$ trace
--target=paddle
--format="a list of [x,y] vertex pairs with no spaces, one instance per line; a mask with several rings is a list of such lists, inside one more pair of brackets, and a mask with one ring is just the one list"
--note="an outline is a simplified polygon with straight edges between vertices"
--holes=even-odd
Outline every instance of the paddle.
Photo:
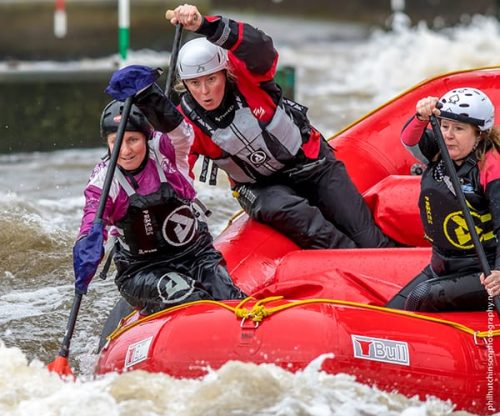
[[[175,32],[173,46],[171,53],[170,61],[167,76],[166,82],[165,93],[171,99],[171,93],[173,80],[175,72],[181,39],[182,35],[182,31],[183,27],[180,23],[176,23]],[[170,10],[167,10],[165,17],[168,20],[172,20],[174,11]]]
[[[130,96],[125,101],[121,119],[117,131],[116,138],[108,166],[98,207],[93,224],[102,224],[102,218],[107,198],[108,197],[116,166],[128,118],[130,114],[134,97]],[[75,377],[68,362],[69,351],[71,341],[74,331],[80,307],[83,294],[76,292],[67,325],[65,334],[58,356],[55,360],[48,364],[48,370],[54,372],[62,376],[70,376]]]
[[[457,174],[447,148],[436,116],[431,114],[430,119],[433,132],[437,140],[438,145],[449,176],[451,180],[456,196],[459,202],[469,231],[473,242],[476,253],[478,257],[481,269],[485,276],[488,276],[492,273],[483,247],[479,239],[472,216],[466,202],[464,194]],[[495,296],[493,300],[498,314],[500,317],[500,296]],[[441,108],[442,104],[438,102],[436,108]]]

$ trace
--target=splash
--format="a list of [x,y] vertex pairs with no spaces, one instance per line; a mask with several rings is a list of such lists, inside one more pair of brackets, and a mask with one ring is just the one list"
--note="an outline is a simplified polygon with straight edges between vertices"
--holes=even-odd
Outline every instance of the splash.
[[432,30],[423,21],[413,27],[400,21],[388,32],[378,30],[374,32],[368,41],[357,49],[353,57],[356,62],[351,73],[346,74],[347,84],[352,88],[351,92],[361,91],[372,95],[374,103],[382,103],[396,94],[432,76],[451,71],[497,65],[500,54],[500,24],[495,18],[478,15],[472,18],[469,24],[463,24],[456,27]]
[[422,401],[413,398],[409,399],[395,393],[385,393],[356,382],[354,378],[345,374],[331,375],[322,372],[313,366],[305,371],[294,374],[272,365],[259,365],[235,362],[230,362],[201,379],[193,380],[180,380],[165,375],[137,371],[121,374],[109,374],[98,378],[80,379],[64,382],[37,361],[30,363],[18,348],[6,348],[0,341],[0,413],[5,416],[70,414],[74,416],[103,414],[112,415],[213,416],[224,415],[297,416],[355,415],[424,416],[465,415],[465,412],[453,412],[452,404],[432,398]]
[[365,37],[352,37],[348,39],[330,39],[327,31],[324,39],[294,47],[284,46],[280,51],[280,63],[296,67],[296,99],[309,108],[309,116],[313,122],[327,137],[385,102],[426,79],[451,71],[499,65],[500,47],[500,24],[495,18],[478,15],[471,18],[469,22],[453,27],[433,29],[423,22],[412,27],[405,15],[398,14],[393,17],[391,30],[375,29]]

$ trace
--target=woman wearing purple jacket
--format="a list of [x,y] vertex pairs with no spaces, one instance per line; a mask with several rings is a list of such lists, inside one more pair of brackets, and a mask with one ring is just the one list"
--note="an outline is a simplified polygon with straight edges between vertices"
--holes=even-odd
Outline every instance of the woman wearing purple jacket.
[[[212,239],[202,213],[194,207],[195,191],[188,175],[188,155],[193,136],[191,128],[171,103],[160,115],[161,120],[155,120],[155,125],[161,125],[168,134],[153,130],[150,123],[134,104],[128,119],[113,179],[102,217],[105,225],[116,240],[114,248],[114,260],[117,271],[115,281],[122,296],[132,306],[140,309],[145,313],[152,313],[177,304],[202,299],[232,299],[245,297],[243,293],[234,285],[225,267],[222,255],[214,248]],[[86,187],[84,212],[78,239],[73,250],[76,272],[79,259],[84,258],[89,242],[84,240],[92,227],[101,195],[109,161],[105,160],[96,166]],[[119,101],[112,101],[105,108],[101,117],[101,135],[112,152],[124,104]],[[86,293],[90,279],[79,279],[77,272],[76,289],[81,293]],[[101,251],[103,247],[91,247]]]

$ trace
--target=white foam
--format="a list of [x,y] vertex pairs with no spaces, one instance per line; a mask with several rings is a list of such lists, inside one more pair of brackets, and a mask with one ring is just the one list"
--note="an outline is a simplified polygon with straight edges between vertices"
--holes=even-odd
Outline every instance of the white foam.
[[414,27],[398,26],[397,30],[389,32],[378,31],[374,33],[368,42],[357,48],[353,57],[356,63],[350,72],[346,74],[347,84],[352,88],[351,92],[361,91],[374,96],[374,101],[381,103],[397,93],[434,75],[450,71],[496,65],[500,64],[500,34],[498,21],[494,17],[474,16],[469,24],[465,24],[452,29],[445,29],[434,31],[428,28],[426,24],[421,23]]
[[165,375],[140,372],[131,372],[120,375],[110,374],[98,378],[64,382],[56,375],[48,372],[40,362],[29,362],[18,348],[7,348],[0,342],[0,385],[8,387],[0,389],[0,414],[18,416],[31,414],[42,415],[70,414],[76,416],[103,414],[110,415],[140,414],[170,416],[186,415],[197,416],[233,415],[294,416],[304,415],[317,416],[341,415],[392,416],[400,415],[411,416],[452,415],[452,405],[432,398],[424,402],[405,398],[396,394],[388,394],[356,382],[354,378],[344,374],[330,375],[317,371],[300,372],[293,374],[273,365],[257,365],[245,363],[230,362],[199,380],[178,380]]

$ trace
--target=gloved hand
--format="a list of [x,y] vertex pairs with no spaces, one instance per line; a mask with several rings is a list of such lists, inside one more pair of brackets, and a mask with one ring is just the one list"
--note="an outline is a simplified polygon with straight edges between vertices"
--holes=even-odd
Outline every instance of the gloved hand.
[[156,81],[163,72],[161,68],[154,69],[146,66],[138,65],[130,65],[114,72],[105,91],[109,95],[113,98],[120,101],[125,101],[129,96],[133,96],[150,86]]
[[152,85],[136,95],[135,104],[142,112],[144,114],[155,130],[166,132],[170,132],[180,125],[184,118],[183,116],[168,97],[164,93],[157,83],[153,83]]
[[86,294],[89,284],[96,272],[99,264],[104,254],[104,225],[101,223],[94,223],[91,230],[85,237],[79,239],[75,244],[73,248],[73,261],[75,277],[75,291],[79,294]]

